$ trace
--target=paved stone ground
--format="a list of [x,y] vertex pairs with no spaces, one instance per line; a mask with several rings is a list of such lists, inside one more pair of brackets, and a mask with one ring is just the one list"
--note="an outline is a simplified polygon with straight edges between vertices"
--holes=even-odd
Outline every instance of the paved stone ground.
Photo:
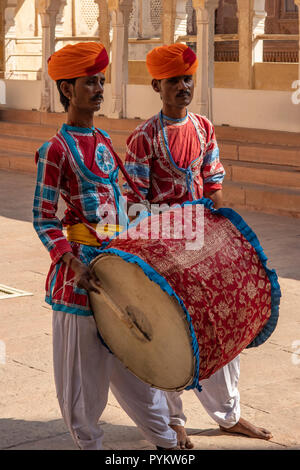
[[[33,176],[0,171],[0,250],[1,258],[0,283],[30,292],[31,296],[0,300],[0,449],[29,450],[71,450],[75,447],[61,418],[54,387],[52,368],[51,334],[51,311],[44,301],[44,284],[50,258],[35,234],[31,222],[31,213],[34,185]],[[300,449],[300,252],[300,220],[257,213],[240,212],[257,234],[269,260],[269,266],[277,270],[283,294],[278,327],[269,340],[259,348],[245,351],[241,356],[241,376],[239,385],[243,417],[272,431],[273,439],[269,442],[221,433],[217,425],[209,417],[198,403],[193,392],[184,392],[183,397],[185,411],[188,418],[187,428],[195,444],[195,449],[265,449]],[[108,405],[100,421],[105,431],[105,449],[155,449],[143,437],[120,407],[111,394]]]

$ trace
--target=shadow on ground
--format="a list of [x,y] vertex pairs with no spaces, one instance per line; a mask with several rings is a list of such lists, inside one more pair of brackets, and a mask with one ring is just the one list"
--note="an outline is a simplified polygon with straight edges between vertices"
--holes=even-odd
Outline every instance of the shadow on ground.
[[[49,421],[32,421],[13,419],[0,419],[0,450],[76,450],[77,448],[72,439],[62,419],[58,419]],[[103,446],[107,449],[118,449],[120,443],[125,450],[124,444],[128,443],[130,451],[130,443],[135,443],[137,449],[144,449],[147,444],[143,436],[135,426],[119,425],[114,425],[100,420],[100,425],[103,429],[104,433]],[[148,448],[153,448],[149,442]]]

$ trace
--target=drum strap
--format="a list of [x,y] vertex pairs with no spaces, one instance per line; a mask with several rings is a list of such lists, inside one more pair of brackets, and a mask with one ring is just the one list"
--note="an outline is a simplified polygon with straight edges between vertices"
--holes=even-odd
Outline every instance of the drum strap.
[[[145,203],[146,204],[148,202],[142,194],[141,194],[136,185],[129,175],[121,159],[114,150],[112,146],[108,140],[106,144],[109,148],[109,149],[114,156],[122,173],[125,178],[125,179],[133,191],[137,194],[139,198],[141,203]],[[95,129],[100,133],[101,133],[101,129]]]

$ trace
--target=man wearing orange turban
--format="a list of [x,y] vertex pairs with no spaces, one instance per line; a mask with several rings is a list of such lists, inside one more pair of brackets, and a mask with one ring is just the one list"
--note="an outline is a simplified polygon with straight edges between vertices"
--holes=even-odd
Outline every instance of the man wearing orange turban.
[[91,42],[84,42],[73,45],[68,45],[59,50],[51,55],[48,60],[48,73],[51,78],[56,81],[62,79],[70,79],[95,74],[100,72],[104,73],[109,63],[109,59],[105,48],[101,43]]
[[194,75],[197,69],[198,63],[197,57],[193,50],[184,44],[174,44],[170,46],[167,45],[155,48],[147,54],[146,65],[151,76],[155,79],[159,80],[182,75]]
[[[139,126],[127,140],[127,151],[125,161],[125,167],[141,193],[153,204],[180,204],[205,197],[211,198],[216,209],[222,205],[222,183],[226,173],[219,159],[219,153],[213,125],[206,117],[189,112],[187,108],[193,99],[194,87],[193,76],[196,72],[198,64],[197,58],[193,50],[184,44],[173,44],[155,48],[147,54],[146,63],[149,72],[152,77],[152,88],[161,96],[162,108],[160,112]],[[219,425],[222,430],[244,434],[256,438],[269,439],[273,436],[269,431],[255,426],[240,417],[240,409],[239,392],[237,386],[239,375],[239,356],[231,362],[201,383],[202,391],[195,390],[196,394],[207,412]],[[170,423],[177,433],[180,446],[189,448],[194,447],[184,431],[185,418],[179,392],[166,392],[171,418]],[[139,202],[135,192],[125,183],[123,192],[130,204]]]
[[[148,440],[158,447],[175,448],[177,441],[175,431],[168,426],[169,416],[165,397],[162,391],[153,389],[132,375],[107,349],[99,339],[95,321],[90,305],[88,292],[101,290],[100,282],[89,266],[113,233],[117,233],[127,220],[119,200],[121,196],[117,179],[120,161],[113,149],[110,137],[105,131],[94,127],[94,113],[99,110],[103,97],[105,77],[104,72],[108,65],[108,56],[102,44],[90,42],[66,46],[52,55],[48,63],[49,76],[57,82],[62,103],[67,113],[67,121],[53,138],[44,144],[36,153],[37,175],[33,212],[35,229],[42,242],[49,252],[52,261],[46,283],[46,300],[53,308],[53,353],[55,381],[58,399],[63,417],[76,444],[80,449],[89,450],[102,449],[103,430],[98,425],[98,421],[106,405],[109,387]],[[57,217],[57,206],[60,194],[68,207],[62,220]],[[107,315],[112,314],[108,307]]]

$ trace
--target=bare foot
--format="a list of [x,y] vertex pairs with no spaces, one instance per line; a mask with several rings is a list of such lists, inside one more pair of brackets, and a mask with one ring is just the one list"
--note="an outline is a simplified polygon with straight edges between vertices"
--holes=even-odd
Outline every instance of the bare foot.
[[175,425],[170,425],[170,426],[177,434],[177,443],[180,449],[190,449],[194,448],[194,445],[189,438],[184,427],[185,426]]
[[230,433],[236,433],[245,435],[249,437],[254,438],[269,440],[273,437],[271,433],[267,430],[263,428],[258,427],[252,424],[246,420],[242,418],[241,417],[237,424],[232,427],[228,428],[223,428],[225,427],[220,426],[221,431],[227,432]]

